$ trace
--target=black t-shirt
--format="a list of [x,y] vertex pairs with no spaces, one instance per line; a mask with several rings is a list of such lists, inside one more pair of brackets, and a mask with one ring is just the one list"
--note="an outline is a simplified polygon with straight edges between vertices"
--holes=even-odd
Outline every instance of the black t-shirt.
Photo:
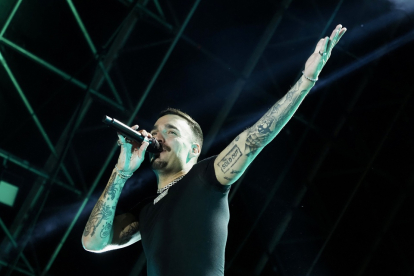
[[229,219],[228,194],[231,187],[222,185],[216,179],[214,168],[214,162],[216,155],[197,163],[192,168],[181,180],[169,188],[167,195],[154,205],[152,200],[144,205],[140,204],[130,211],[138,218],[143,248],[147,259],[147,271],[149,276],[213,276],[224,275],[224,267],[225,247],[227,239],[227,230]]

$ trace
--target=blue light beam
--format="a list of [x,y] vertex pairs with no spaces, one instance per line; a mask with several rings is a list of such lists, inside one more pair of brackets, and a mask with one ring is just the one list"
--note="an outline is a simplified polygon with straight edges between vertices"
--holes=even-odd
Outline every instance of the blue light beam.
[[312,93],[323,88],[329,84],[360,68],[373,61],[389,53],[410,42],[414,40],[414,30],[395,40],[388,44],[381,47],[357,61],[353,63],[335,71],[319,82],[317,86],[312,89],[310,93]]

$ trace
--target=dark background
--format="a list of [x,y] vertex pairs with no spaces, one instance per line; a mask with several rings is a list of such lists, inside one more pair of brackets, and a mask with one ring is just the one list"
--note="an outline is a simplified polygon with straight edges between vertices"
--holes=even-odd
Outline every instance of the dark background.
[[[200,123],[206,138],[203,157],[217,154],[240,132],[254,123],[294,84],[319,38],[329,35],[338,23],[349,29],[335,49],[318,82],[289,123],[263,151],[240,180],[231,189],[229,235],[226,250],[226,275],[414,275],[413,200],[414,165],[413,124],[414,3],[410,1],[327,0],[259,1],[201,1],[163,67],[159,67],[195,2],[190,0],[128,1],[104,0],[72,1],[97,52],[93,54],[77,22],[67,1],[0,1],[0,25],[5,31],[0,40],[0,51],[4,59],[0,68],[0,127],[1,179],[20,187],[14,207],[0,205],[0,218],[5,227],[0,229],[0,275],[146,275],[145,260],[140,242],[122,250],[98,254],[84,251],[80,242],[83,229],[93,205],[103,190],[117,157],[115,132],[101,124],[102,115],[106,115],[150,129],[159,112],[167,107],[180,108]],[[116,213],[125,212],[141,199],[156,189],[155,177],[146,165],[127,182]],[[115,95],[105,79],[98,61],[105,67],[119,97]],[[63,77],[40,63],[36,57],[65,73]],[[9,25],[5,26],[17,2],[18,8]],[[10,241],[5,232],[13,234],[17,249]],[[22,252],[30,267],[18,256]]]

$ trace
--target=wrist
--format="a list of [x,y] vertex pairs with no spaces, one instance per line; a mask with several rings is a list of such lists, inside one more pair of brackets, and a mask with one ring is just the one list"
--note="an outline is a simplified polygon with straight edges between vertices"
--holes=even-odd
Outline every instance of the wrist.
[[312,81],[305,77],[303,73],[301,77],[302,83],[302,90],[309,90],[315,86],[316,82],[317,81]]
[[305,72],[305,70],[302,71],[302,76],[306,79],[310,81],[316,83],[314,82],[318,81],[318,75],[314,76]]
[[123,179],[126,181],[126,180],[130,178],[133,174],[132,172],[126,172],[122,170],[118,169],[117,165],[116,164],[114,170],[116,173],[118,178]]

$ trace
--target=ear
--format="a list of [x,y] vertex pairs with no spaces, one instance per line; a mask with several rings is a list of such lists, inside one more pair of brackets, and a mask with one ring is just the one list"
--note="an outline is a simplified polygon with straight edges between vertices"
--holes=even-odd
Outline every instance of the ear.
[[201,152],[201,148],[199,144],[198,143],[194,143],[193,145],[192,143],[191,149],[191,153],[192,157],[197,157],[199,156]]
[[198,158],[201,152],[201,148],[199,144],[195,143],[191,145],[191,148],[188,153],[186,162],[193,162],[193,164],[197,163]]

